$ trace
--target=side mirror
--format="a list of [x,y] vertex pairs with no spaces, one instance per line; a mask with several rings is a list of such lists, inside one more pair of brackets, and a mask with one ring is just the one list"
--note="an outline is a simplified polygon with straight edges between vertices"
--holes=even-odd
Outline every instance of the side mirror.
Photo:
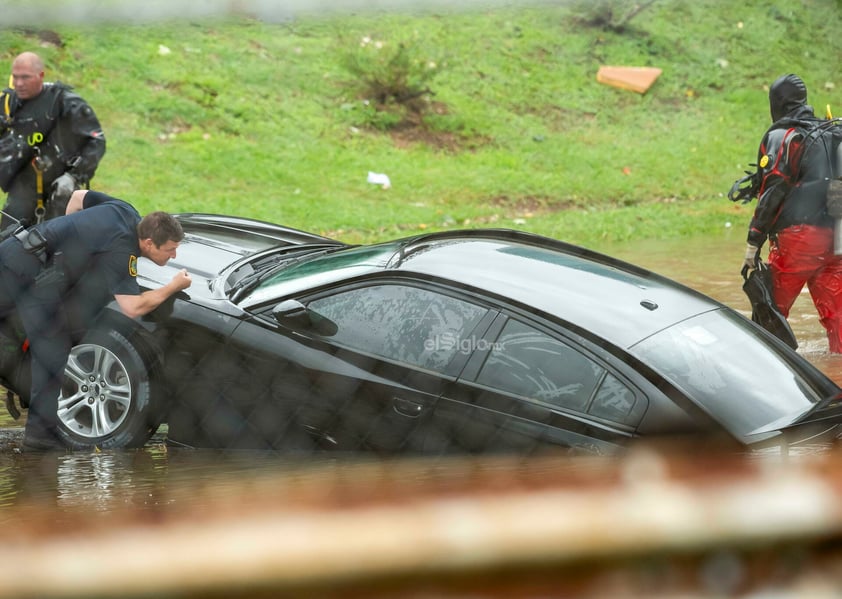
[[272,311],[273,316],[279,324],[295,329],[309,328],[310,322],[307,308],[299,301],[290,299],[277,304]]
[[332,336],[337,332],[338,328],[336,324],[330,320],[309,310],[306,306],[297,300],[290,299],[285,300],[274,307],[272,312],[273,316],[278,323],[289,328],[296,330],[309,330],[323,336]]

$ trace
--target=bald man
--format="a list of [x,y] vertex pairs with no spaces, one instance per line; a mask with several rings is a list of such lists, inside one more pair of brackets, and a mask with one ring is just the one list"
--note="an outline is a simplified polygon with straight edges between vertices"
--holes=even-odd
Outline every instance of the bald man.
[[71,87],[60,82],[45,82],[45,69],[43,59],[34,52],[22,52],[12,62],[11,86],[0,93],[0,187],[7,195],[0,226],[0,231],[17,220],[33,223],[64,214],[68,200],[75,189],[87,187],[105,153],[105,136],[93,110]]

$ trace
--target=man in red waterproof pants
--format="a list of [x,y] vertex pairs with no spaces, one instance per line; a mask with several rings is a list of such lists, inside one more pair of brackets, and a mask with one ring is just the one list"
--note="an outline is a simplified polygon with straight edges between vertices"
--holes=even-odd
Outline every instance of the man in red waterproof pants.
[[834,219],[827,213],[827,186],[833,175],[836,149],[830,121],[815,118],[812,107],[807,104],[807,90],[803,81],[793,73],[777,79],[770,87],[769,96],[771,115],[773,123],[762,139],[758,154],[758,172],[760,183],[757,206],[749,227],[744,265],[747,269],[755,269],[760,249],[768,237],[770,242],[769,261],[772,276],[774,301],[785,318],[806,283],[828,338],[830,352],[842,354],[842,257],[834,254]]

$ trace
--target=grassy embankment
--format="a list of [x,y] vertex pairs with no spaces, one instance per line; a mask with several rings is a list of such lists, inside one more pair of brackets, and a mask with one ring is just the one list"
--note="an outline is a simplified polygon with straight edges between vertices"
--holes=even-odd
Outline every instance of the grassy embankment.
[[[829,102],[842,116],[842,81],[836,82],[842,39],[837,1],[752,0],[735,4],[708,0],[661,0],[635,17],[621,34],[581,24],[565,5],[446,13],[301,16],[286,25],[244,20],[172,23],[138,26],[101,24],[87,29],[52,25],[64,45],[40,47],[37,34],[0,29],[0,60],[7,65],[18,51],[36,48],[48,62],[47,78],[71,82],[96,110],[107,133],[108,151],[93,186],[134,202],[142,212],[152,209],[236,213],[321,232],[352,242],[371,241],[440,228],[498,226],[525,229],[593,247],[608,241],[719,233],[728,221],[744,228],[751,208],[732,205],[723,195],[753,156],[768,119],[765,86],[782,72],[798,72],[806,81],[818,112]],[[404,42],[418,44],[441,71],[431,83],[437,113],[427,118],[426,129],[389,134],[365,129],[365,100],[350,92],[340,58],[367,36],[388,45]],[[597,84],[595,74],[602,64],[661,67],[664,73],[646,95]],[[368,170],[388,174],[393,184],[389,191],[365,182]]]

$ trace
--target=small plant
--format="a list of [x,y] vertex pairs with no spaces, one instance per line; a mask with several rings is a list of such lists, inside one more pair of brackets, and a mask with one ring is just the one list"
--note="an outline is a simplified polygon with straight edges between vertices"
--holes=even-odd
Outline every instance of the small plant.
[[390,129],[402,124],[420,124],[430,107],[430,99],[435,93],[430,86],[431,82],[441,71],[444,66],[442,60],[432,57],[423,47],[417,38],[403,41],[389,41],[376,39],[370,36],[365,36],[360,39],[345,43],[346,48],[342,54],[342,66],[353,78],[348,84],[354,94],[362,101],[365,124],[381,129]]
[[656,0],[648,0],[644,2],[631,2],[612,0],[584,0],[574,5],[574,11],[579,15],[578,20],[585,25],[619,33],[623,33],[631,20],[653,4]]

